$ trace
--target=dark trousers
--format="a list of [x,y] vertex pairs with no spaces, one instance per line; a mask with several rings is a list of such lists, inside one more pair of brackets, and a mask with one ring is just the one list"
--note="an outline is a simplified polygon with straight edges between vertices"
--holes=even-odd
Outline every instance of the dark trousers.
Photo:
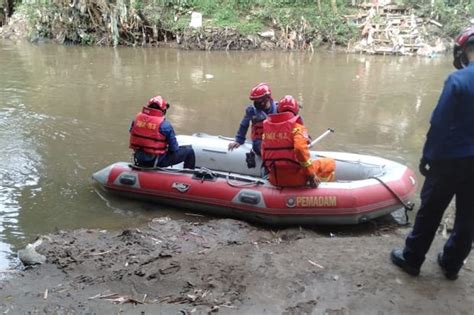
[[164,155],[159,158],[157,166],[161,167],[165,167],[173,165],[184,162],[184,168],[191,169],[195,169],[195,154],[193,148],[190,146],[180,146],[178,150],[173,152],[168,152]]
[[406,239],[404,256],[408,263],[417,267],[421,266],[430,247],[445,211],[454,196],[455,196],[456,212],[454,227],[450,237],[445,244],[443,252],[443,263],[448,271],[458,272],[471,251],[474,231],[474,158],[437,161],[431,164],[430,172],[426,177],[421,193],[421,206],[417,214],[413,229]]
[[262,140],[254,140],[252,144],[252,149],[256,155],[261,156],[261,146]]
[[[136,165],[142,167],[152,167],[156,166],[161,167],[165,167],[177,164],[184,162],[184,168],[193,169],[195,168],[195,154],[193,148],[190,146],[180,146],[178,150],[173,152],[168,152],[165,154],[157,157],[140,151],[135,152],[134,157]],[[156,164],[155,166],[156,158],[159,158]]]

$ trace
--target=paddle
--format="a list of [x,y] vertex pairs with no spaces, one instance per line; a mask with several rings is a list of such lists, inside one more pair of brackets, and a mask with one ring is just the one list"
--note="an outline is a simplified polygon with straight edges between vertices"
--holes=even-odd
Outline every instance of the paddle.
[[329,134],[334,132],[334,129],[328,128],[326,131],[317,138],[311,142],[308,146],[308,148],[310,148],[314,146],[315,144],[319,142]]

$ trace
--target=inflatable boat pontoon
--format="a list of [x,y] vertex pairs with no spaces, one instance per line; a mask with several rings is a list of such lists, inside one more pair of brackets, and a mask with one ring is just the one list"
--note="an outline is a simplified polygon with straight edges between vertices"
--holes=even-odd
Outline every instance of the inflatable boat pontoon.
[[[247,143],[232,152],[227,152],[227,146],[233,139],[203,134],[197,134],[190,136],[178,136],[179,145],[192,145],[196,155],[196,170],[183,169],[181,165],[166,168],[150,169],[137,168],[126,162],[117,162],[93,174],[93,178],[106,190],[123,196],[153,201],[174,206],[217,215],[243,219],[273,225],[353,224],[358,224],[387,214],[402,208],[408,204],[415,191],[415,177],[414,172],[402,164],[379,157],[339,152],[312,152],[312,157],[324,156],[336,159],[336,182],[321,183],[318,188],[303,187],[299,188],[280,188],[273,186],[266,180],[261,178],[261,168],[247,168],[245,154],[250,151],[251,144]],[[256,165],[261,165],[261,160],[257,158]]]

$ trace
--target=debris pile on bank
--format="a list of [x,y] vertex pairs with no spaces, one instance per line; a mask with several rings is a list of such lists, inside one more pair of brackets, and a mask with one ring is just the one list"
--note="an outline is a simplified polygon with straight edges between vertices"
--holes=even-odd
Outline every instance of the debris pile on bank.
[[361,10],[357,15],[346,16],[346,18],[356,25],[360,29],[361,39],[354,44],[349,46],[349,51],[362,53],[375,54],[420,55],[431,57],[438,53],[446,52],[447,46],[440,37],[433,36],[437,30],[441,29],[442,25],[438,22],[428,18],[421,18],[415,15],[414,11],[403,6],[389,4],[381,6],[377,6],[370,3],[359,6]]
[[241,34],[234,29],[228,28],[220,28],[215,27],[211,28],[207,28],[191,29],[182,33],[177,35],[177,44],[181,47],[185,49],[212,50],[247,50],[260,48],[264,48],[262,44],[263,41],[257,36],[245,36]]

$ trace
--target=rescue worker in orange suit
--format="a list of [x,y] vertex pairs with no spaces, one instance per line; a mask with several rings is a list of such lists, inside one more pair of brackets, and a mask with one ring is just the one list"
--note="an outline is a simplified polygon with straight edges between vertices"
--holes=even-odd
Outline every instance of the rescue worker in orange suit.
[[246,136],[250,124],[251,122],[251,131],[252,149],[255,154],[259,156],[261,155],[261,144],[262,138],[263,122],[268,116],[270,114],[276,113],[276,105],[272,98],[270,86],[266,83],[260,83],[252,88],[249,97],[253,102],[253,104],[248,105],[245,111],[245,115],[242,120],[236,136],[235,141],[230,143],[228,147],[229,151],[237,148],[245,142]]
[[288,95],[279,101],[277,114],[269,115],[268,119],[264,121],[263,126],[262,157],[264,165],[269,173],[269,180],[271,184],[281,187],[310,186],[316,189],[321,181],[333,181],[335,178],[335,160],[328,158],[322,158],[312,161],[308,145],[310,142],[307,130],[298,114],[299,107],[295,99]]
[[136,166],[143,167],[165,167],[184,162],[184,168],[195,169],[195,153],[191,146],[179,146],[172,125],[165,118],[166,113],[170,105],[160,96],[155,96],[149,100],[147,105],[136,116],[130,127],[130,143],[129,147],[134,150],[134,162]]

